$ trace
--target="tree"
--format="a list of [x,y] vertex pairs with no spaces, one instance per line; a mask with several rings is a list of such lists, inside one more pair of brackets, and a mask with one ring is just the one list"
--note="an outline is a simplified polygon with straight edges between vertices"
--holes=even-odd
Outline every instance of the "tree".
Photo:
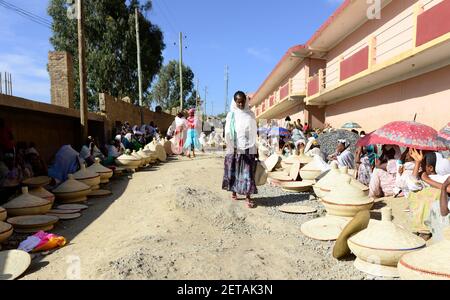
[[[167,65],[162,67],[158,75],[158,79],[152,90],[151,94],[149,96],[158,104],[162,106],[164,110],[172,109],[172,108],[180,106],[180,81],[179,62],[175,60],[171,60]],[[190,67],[184,65],[182,66],[183,74],[183,108],[196,107],[197,94],[195,90],[193,81],[194,77],[194,74]]]
[[227,113],[220,113],[222,114],[218,114],[216,117],[221,120],[226,118],[227,117]]
[[[137,62],[137,55],[134,8],[139,5],[139,0],[128,1],[124,0],[83,0],[85,4],[85,18],[86,56],[88,79],[87,83],[89,99],[88,103],[91,110],[97,108],[98,98],[98,93],[107,93],[113,96],[122,98],[128,96],[137,104],[139,97]],[[161,30],[140,13],[139,18],[141,49],[142,77],[142,83],[145,99],[152,82],[161,67],[163,61],[162,52],[165,47]],[[74,72],[78,75],[78,54],[77,21],[68,19],[66,0],[51,0],[48,9],[48,13],[53,19],[51,43],[56,51],[66,51],[72,54],[74,59]],[[79,78],[75,75],[75,92],[76,106],[79,107]],[[148,1],[141,7],[141,11],[150,11],[152,1]]]

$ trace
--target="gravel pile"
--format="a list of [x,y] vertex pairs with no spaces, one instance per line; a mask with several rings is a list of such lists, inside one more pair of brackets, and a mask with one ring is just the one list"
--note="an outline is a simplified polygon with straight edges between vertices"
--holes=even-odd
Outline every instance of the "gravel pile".
[[350,149],[349,147],[350,152],[355,153],[356,149],[356,144],[360,137],[356,134],[350,131],[344,130],[337,130],[331,132],[325,133],[320,135],[318,139],[322,153],[324,153],[326,157],[334,153],[335,153],[338,142],[338,140],[345,139],[350,143]]

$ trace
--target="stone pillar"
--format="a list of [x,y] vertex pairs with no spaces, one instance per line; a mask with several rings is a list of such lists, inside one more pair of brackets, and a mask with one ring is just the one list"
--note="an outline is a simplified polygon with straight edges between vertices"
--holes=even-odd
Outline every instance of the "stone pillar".
[[71,54],[67,52],[49,52],[48,57],[48,67],[51,83],[51,104],[69,108],[75,108],[74,101],[74,77],[73,60]]

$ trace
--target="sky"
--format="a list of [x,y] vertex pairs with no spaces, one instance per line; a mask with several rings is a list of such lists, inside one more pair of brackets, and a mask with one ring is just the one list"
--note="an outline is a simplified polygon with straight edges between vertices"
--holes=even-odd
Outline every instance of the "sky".
[[[153,0],[153,10],[147,14],[147,18],[160,27],[164,33],[166,48],[163,53],[165,64],[173,59],[179,60],[178,32],[183,32],[184,40],[183,60],[186,65],[190,66],[196,76],[195,85],[199,79],[201,95],[204,99],[207,86],[207,113],[219,114],[225,110],[225,65],[229,65],[229,99],[238,89],[247,92],[255,92],[290,47],[305,43],[342,2],[341,0],[184,0]],[[53,50],[50,42],[51,30],[0,6],[0,72],[11,72],[13,77],[13,95],[41,102],[50,103],[50,81],[47,68],[48,51]],[[51,21],[47,13],[48,0],[4,0]]]

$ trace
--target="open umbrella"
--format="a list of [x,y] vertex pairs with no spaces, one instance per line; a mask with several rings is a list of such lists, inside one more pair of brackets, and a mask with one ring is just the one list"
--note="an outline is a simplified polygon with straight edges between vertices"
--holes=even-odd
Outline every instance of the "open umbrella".
[[440,131],[439,131],[438,135],[438,139],[448,146],[450,147],[450,123],[449,123]]
[[349,122],[345,124],[340,128],[345,129],[358,129],[363,128],[357,123],[353,122]]
[[291,134],[289,130],[281,127],[272,127],[270,130],[269,135],[272,136],[288,137]]
[[412,121],[395,121],[397,122],[392,122],[369,134],[358,141],[357,146],[364,146],[376,144],[396,145],[403,147],[414,148],[419,150],[436,151],[443,151],[447,149],[444,143],[438,139],[438,134],[436,130],[426,125]]
[[321,151],[326,157],[336,152],[336,148],[338,144],[339,140],[346,140],[350,145],[349,149],[353,154],[357,148],[355,146],[359,138],[359,135],[350,131],[346,130],[339,129],[330,132],[321,134],[318,138],[318,142],[320,146]]

